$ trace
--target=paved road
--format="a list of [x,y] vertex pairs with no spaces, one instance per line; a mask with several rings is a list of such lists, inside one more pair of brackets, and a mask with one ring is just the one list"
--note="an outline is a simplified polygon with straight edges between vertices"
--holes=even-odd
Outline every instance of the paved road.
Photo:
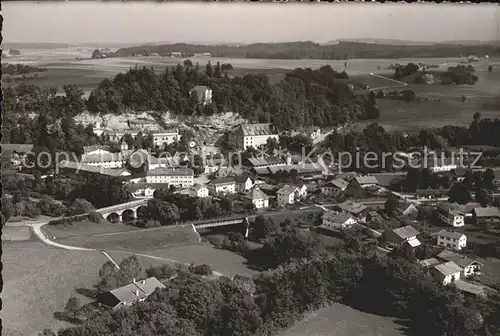
[[391,78],[379,75],[373,74],[375,73],[370,73],[371,76],[385,79],[393,82],[397,84],[395,85],[382,87],[370,88],[369,91],[371,91],[387,89],[402,87],[404,87],[408,85],[407,83],[395,80]]

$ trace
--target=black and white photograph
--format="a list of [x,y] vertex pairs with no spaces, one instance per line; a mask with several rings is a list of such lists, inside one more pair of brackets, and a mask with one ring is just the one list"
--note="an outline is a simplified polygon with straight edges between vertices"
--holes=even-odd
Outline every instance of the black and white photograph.
[[1,74],[2,85],[1,196],[2,257],[2,336],[500,336],[500,8],[499,4],[296,2],[4,1],[2,5]]

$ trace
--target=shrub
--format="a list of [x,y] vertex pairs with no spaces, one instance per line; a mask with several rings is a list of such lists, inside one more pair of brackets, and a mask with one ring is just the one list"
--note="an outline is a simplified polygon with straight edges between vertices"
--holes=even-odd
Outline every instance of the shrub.
[[194,274],[201,275],[212,275],[212,270],[210,266],[206,264],[201,264],[203,265],[198,265],[192,268],[191,270]]
[[101,214],[95,211],[94,211],[90,213],[89,212],[88,219],[91,221],[95,223],[100,223],[103,218]]
[[146,275],[149,277],[155,277],[158,279],[166,279],[171,277],[176,273],[174,267],[171,266],[167,264],[162,265],[157,267],[151,266],[150,267],[146,269]]

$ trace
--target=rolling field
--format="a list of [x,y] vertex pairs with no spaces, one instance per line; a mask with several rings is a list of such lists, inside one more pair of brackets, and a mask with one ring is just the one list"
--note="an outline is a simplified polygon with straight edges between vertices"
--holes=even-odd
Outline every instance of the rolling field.
[[311,314],[303,320],[297,323],[289,329],[281,333],[280,336],[301,336],[305,335],[314,336],[398,336],[406,335],[404,331],[405,327],[395,323],[394,319],[389,317],[384,317],[362,312],[341,304],[335,304],[330,307],[327,307]]
[[[54,312],[63,311],[68,298],[72,296],[77,296],[82,304],[92,301],[74,291],[80,288],[91,289],[98,279],[98,270],[107,260],[105,256],[98,252],[69,251],[46,246],[39,242],[16,242],[14,243],[3,243],[3,250],[2,261],[4,266],[2,274],[3,278],[3,287],[2,296],[4,308],[0,314],[3,326],[3,335],[10,336],[35,336],[44,328],[58,328],[71,326],[67,323],[53,318]],[[145,268],[151,265],[163,264],[164,262],[142,257],[138,257]],[[125,252],[111,252],[112,257],[120,260],[132,254]]]

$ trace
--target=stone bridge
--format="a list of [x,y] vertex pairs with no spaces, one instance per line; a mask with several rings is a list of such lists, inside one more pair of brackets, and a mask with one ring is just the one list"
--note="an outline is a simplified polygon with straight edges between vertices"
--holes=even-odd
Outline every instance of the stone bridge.
[[137,218],[137,210],[141,207],[146,207],[147,203],[151,198],[144,198],[146,199],[141,199],[108,207],[97,209],[96,212],[100,213],[105,219],[109,219],[112,214],[117,215],[121,220],[124,214],[128,214],[130,218]]

